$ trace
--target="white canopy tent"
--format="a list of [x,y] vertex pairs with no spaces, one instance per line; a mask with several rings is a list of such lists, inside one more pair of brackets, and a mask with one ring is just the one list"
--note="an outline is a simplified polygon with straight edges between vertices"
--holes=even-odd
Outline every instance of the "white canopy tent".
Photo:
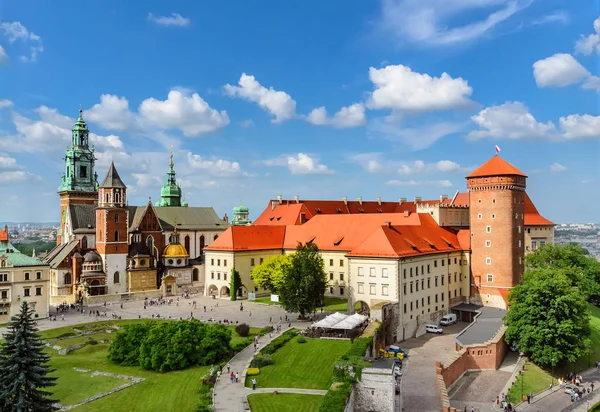
[[347,315],[339,312],[332,313],[334,314],[329,315],[323,319],[313,324],[313,327],[322,328],[330,328],[350,316]]
[[347,317],[341,321],[331,327],[331,329],[347,330],[351,330],[359,326],[367,320],[367,316],[363,315],[356,313]]

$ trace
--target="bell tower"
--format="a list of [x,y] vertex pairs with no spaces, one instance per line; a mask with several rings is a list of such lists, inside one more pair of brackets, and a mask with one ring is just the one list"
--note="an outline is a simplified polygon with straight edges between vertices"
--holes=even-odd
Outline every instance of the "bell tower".
[[67,148],[64,159],[65,165],[65,170],[58,191],[60,198],[60,225],[57,237],[57,244],[69,242],[65,228],[65,224],[66,212],[70,204],[88,204],[93,205],[96,203],[98,190],[97,175],[95,171],[95,161],[94,148],[89,148],[89,131],[82,114],[82,109],[80,109],[78,118],[72,128],[71,144]]
[[524,202],[527,176],[513,165],[496,155],[466,177],[470,200],[471,272],[472,303],[476,303],[506,309],[508,294],[511,288],[520,283],[524,269]]
[[107,281],[108,293],[120,293],[127,292],[126,268],[128,249],[128,223],[129,219],[127,206],[126,187],[122,181],[113,163],[111,165],[105,178],[99,187],[98,198],[98,206],[96,210],[96,248],[102,259]]

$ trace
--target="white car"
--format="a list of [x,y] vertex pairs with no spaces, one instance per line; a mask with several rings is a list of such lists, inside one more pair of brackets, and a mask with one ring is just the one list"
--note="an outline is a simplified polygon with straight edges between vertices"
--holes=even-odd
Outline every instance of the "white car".
[[449,314],[445,315],[441,318],[440,323],[441,326],[448,326],[456,323],[457,321],[457,315],[455,314]]
[[443,329],[436,325],[425,325],[425,331],[428,333],[442,334],[443,333]]

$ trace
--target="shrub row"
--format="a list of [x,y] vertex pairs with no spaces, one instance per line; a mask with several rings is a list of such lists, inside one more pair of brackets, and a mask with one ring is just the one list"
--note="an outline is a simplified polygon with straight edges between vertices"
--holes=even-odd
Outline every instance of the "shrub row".
[[246,376],[255,376],[260,374],[260,368],[255,367],[251,367],[247,369]]
[[324,397],[319,409],[319,412],[343,412],[346,406],[347,402],[352,390],[352,383],[347,381],[348,382],[341,382],[336,385],[328,391]]
[[252,360],[250,364],[251,367],[256,368],[261,368],[265,366],[272,365],[274,362],[271,356],[272,355],[260,353],[259,352]]
[[299,331],[295,329],[293,329],[272,340],[268,345],[261,349],[262,354],[271,354],[275,353],[278,349],[282,347],[288,342],[298,335]]

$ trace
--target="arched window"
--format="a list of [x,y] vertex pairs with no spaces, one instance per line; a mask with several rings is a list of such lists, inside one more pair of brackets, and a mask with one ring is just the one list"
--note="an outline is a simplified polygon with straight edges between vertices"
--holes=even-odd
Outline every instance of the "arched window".
[[200,235],[200,241],[199,239],[200,247],[200,251],[201,255],[205,246],[205,238],[203,234],[201,237]]
[[105,202],[108,203],[109,203],[109,198],[110,200],[109,195],[109,193],[106,193],[105,196],[105,200],[106,198]]
[[113,278],[113,283],[117,284],[120,283],[120,275],[118,271],[114,273]]
[[190,252],[190,237],[186,235],[184,241],[184,245],[189,254]]
[[115,242],[118,242],[119,240],[119,233],[120,232],[116,231],[114,233],[114,238]]
[[83,249],[87,249],[88,247],[87,237],[85,236],[83,236],[81,240],[81,248]]
[[65,285],[69,285],[72,284],[72,274],[67,272],[64,277],[64,283]]
[[119,223],[119,215],[117,214],[115,214],[114,221],[115,223]]
[[217,240],[218,236],[219,235],[215,235],[213,240]]
[[120,197],[119,193],[115,193],[114,196],[114,201],[115,203],[119,203],[119,197]]
[[151,254],[155,253],[154,252],[153,250],[154,248],[154,240],[153,236],[148,236],[148,237],[146,240],[146,244],[149,249]]
[[4,268],[5,266],[6,268],[6,260],[3,259],[0,263],[0,267]]
[[195,269],[194,267],[192,275],[192,280],[193,282],[197,282],[199,279],[199,271],[196,267]]

